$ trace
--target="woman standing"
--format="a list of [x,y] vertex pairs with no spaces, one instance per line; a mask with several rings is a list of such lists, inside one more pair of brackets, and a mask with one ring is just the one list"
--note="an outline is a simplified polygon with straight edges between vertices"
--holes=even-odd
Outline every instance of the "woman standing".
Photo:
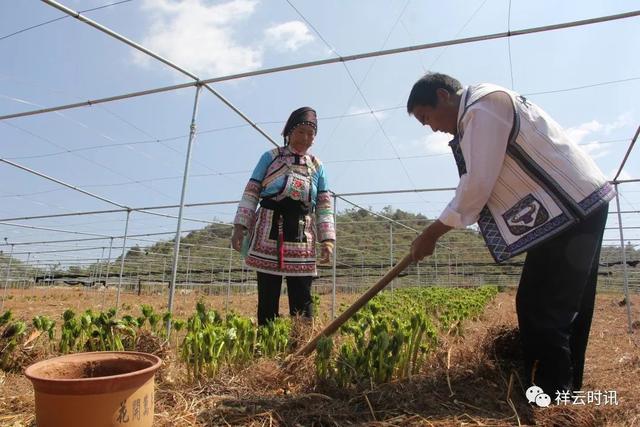
[[321,262],[329,262],[335,240],[334,222],[331,201],[324,169],[322,163],[308,151],[313,144],[317,131],[317,119],[315,109],[303,107],[292,112],[283,129],[284,146],[268,151],[262,155],[245,189],[236,213],[232,238],[232,247],[238,251],[246,251],[245,264],[257,272],[258,292],[258,324],[263,325],[278,316],[282,277],[286,277],[291,316],[299,315],[308,318],[312,317],[311,281],[316,274],[316,262],[315,243],[317,239],[321,244]]

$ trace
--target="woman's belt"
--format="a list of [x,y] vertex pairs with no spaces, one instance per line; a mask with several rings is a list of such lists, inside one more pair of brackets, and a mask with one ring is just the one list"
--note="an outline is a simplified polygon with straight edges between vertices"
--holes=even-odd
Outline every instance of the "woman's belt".
[[311,213],[311,209],[303,203],[299,201],[288,198],[283,199],[279,201],[274,200],[270,198],[263,198],[260,202],[260,206],[263,208],[275,211],[282,214],[296,214],[301,216]]

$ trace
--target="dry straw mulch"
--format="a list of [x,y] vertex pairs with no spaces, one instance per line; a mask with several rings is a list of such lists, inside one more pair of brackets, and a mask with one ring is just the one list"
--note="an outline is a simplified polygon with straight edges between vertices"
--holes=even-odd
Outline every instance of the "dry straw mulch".
[[[618,406],[573,405],[536,408],[528,404],[520,381],[518,335],[515,317],[513,293],[501,293],[488,307],[482,320],[465,325],[464,336],[447,338],[418,374],[412,378],[378,386],[364,384],[348,389],[337,388],[334,384],[316,382],[313,357],[300,360],[262,360],[242,368],[222,371],[215,378],[198,383],[188,381],[185,368],[178,362],[175,348],[168,348],[150,337],[141,338],[140,349],[162,355],[164,364],[157,376],[156,426],[340,426],[355,425],[378,426],[452,426],[473,425],[496,426],[536,425],[565,427],[640,426],[640,389],[637,385],[640,374],[640,340],[637,329],[630,336],[626,329],[626,306],[619,306],[620,295],[598,295],[587,359],[584,390],[617,390]],[[19,373],[0,374],[0,425],[19,426],[33,425],[33,399],[30,384]],[[640,298],[633,296],[634,308],[640,306]]]

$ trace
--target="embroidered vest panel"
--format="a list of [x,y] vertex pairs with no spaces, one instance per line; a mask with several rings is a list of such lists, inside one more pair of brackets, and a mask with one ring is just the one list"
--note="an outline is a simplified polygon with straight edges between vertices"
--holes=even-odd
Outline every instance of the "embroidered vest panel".
[[462,118],[471,105],[490,93],[501,91],[509,95],[514,107],[514,122],[504,162],[497,181],[489,200],[479,215],[478,224],[491,255],[498,263],[511,258],[556,235],[611,199],[615,194],[612,186],[605,178],[593,161],[574,143],[568,139],[558,124],[543,111],[523,97],[495,85],[483,84],[467,88],[463,96],[465,108],[459,120],[459,135],[450,142],[460,175],[467,173],[459,137],[463,141]]
[[272,149],[273,159],[271,163],[268,167],[264,178],[261,183],[262,189],[260,196],[262,198],[274,198],[276,201],[284,198],[290,198],[301,201],[306,204],[315,206],[315,202],[318,191],[318,180],[317,171],[319,167],[319,161],[313,156],[308,154],[302,156],[294,154],[286,148]]

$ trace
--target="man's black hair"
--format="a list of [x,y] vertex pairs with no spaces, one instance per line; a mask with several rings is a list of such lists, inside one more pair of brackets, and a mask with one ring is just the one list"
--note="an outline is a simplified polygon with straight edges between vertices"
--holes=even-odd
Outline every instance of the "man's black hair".
[[437,99],[436,91],[439,87],[446,90],[453,95],[463,88],[461,84],[457,79],[445,74],[428,72],[414,84],[407,101],[407,112],[411,115],[414,108],[419,105],[436,107]]

